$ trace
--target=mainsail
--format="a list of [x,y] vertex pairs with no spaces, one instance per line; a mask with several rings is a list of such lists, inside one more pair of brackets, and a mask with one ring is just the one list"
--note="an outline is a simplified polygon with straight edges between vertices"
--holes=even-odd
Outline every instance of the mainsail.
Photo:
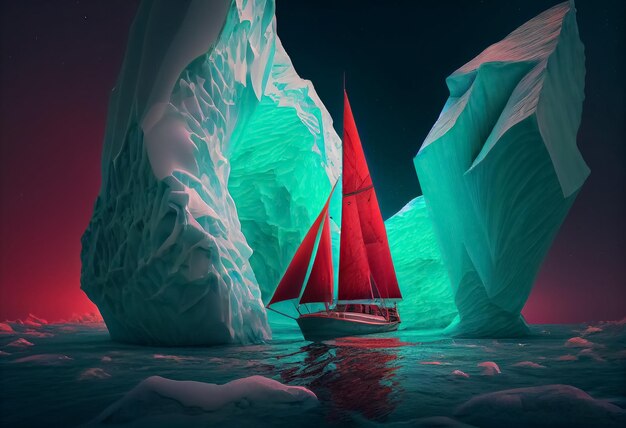
[[[402,299],[398,285],[390,252],[385,228],[371,178],[346,92],[344,90],[343,174],[342,183],[343,189],[338,294],[338,301],[343,302],[382,299]],[[333,273],[329,210],[329,204],[334,188],[322,210],[312,225],[294,256],[268,305],[287,300],[297,299],[304,288],[299,303],[333,303]],[[319,240],[316,253],[308,278],[306,279],[318,236]]]
[[343,196],[339,272],[338,301],[370,300],[379,297],[383,299],[402,299],[397,281],[388,243],[386,232],[375,192],[348,98],[347,94],[344,90],[343,169]]

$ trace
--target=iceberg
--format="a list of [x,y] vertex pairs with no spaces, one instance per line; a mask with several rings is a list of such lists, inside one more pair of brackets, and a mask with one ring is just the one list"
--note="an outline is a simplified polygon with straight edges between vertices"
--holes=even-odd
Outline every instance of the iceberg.
[[565,2],[545,11],[478,55],[447,78],[450,95],[439,117],[414,159],[415,166],[449,277],[458,314],[448,331],[457,336],[508,336],[525,334],[528,329],[520,313],[529,295],[541,264],[559,228],[590,172],[576,146],[576,135],[580,123],[584,93],[584,48],[579,37],[573,2]]
[[457,313],[447,271],[442,259],[437,240],[424,198],[420,196],[412,200],[397,213],[385,222],[390,250],[403,299],[398,305],[402,321],[401,328],[406,329],[434,329],[447,327],[453,320]]
[[98,308],[114,341],[164,345],[203,345],[259,342],[271,337],[264,305],[286,265],[340,173],[340,140],[332,127],[332,121],[310,82],[298,77],[276,34],[273,0],[231,0],[170,2],[159,0],[142,3],[131,29],[128,47],[116,86],[111,94],[102,158],[102,184],[89,225],[82,238],[81,287]]

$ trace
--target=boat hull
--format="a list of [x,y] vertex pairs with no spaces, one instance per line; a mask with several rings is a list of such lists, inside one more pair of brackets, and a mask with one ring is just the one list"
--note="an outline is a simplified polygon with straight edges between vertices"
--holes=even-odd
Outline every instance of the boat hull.
[[388,321],[381,317],[365,315],[366,314],[352,314],[319,312],[321,313],[308,314],[300,316],[297,320],[299,326],[305,339],[311,341],[320,341],[343,337],[384,333],[397,330],[399,321]]

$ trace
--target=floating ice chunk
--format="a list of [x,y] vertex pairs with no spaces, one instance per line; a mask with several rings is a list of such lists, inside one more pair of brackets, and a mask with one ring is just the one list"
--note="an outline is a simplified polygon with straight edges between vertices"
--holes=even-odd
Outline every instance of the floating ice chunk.
[[0,323],[0,334],[14,334],[15,332],[14,330],[8,323],[4,322],[2,323]]
[[563,355],[556,358],[557,361],[574,361],[578,360],[578,357],[574,355],[568,354],[564,355]]
[[11,354],[7,352],[0,350],[0,356],[10,356]]
[[445,363],[438,361],[423,361],[419,363],[422,365],[447,365],[450,363]]
[[112,358],[109,356],[104,356],[101,358],[101,362],[103,362],[107,363],[112,361]]
[[592,326],[588,326],[582,333],[582,335],[587,335],[595,333],[602,332],[603,330],[603,329],[598,327]]
[[593,349],[587,348],[582,350],[578,353],[578,358],[583,358],[592,359],[598,362],[603,362],[607,361],[603,358],[596,352]]
[[601,400],[595,399],[580,389],[567,385],[547,385],[536,387],[513,389],[479,395],[469,400],[457,408],[454,415],[464,422],[484,428],[519,427],[567,427],[571,428],[596,427],[621,427],[626,421],[626,411],[612,404]]
[[523,362],[519,362],[512,365],[514,367],[534,368],[542,369],[546,368],[546,366],[530,361],[521,361]]
[[581,337],[574,337],[569,339],[565,342],[565,346],[568,347],[592,347],[594,344],[586,339]]
[[88,313],[78,314],[74,313],[71,317],[63,322],[71,324],[98,324],[103,323],[103,319],[99,312],[86,312]]
[[158,354],[154,354],[153,357],[155,359],[165,360],[169,360],[179,362],[187,361],[192,360],[198,360],[198,358],[185,356],[168,355]]
[[21,348],[27,348],[35,345],[33,343],[23,338],[20,338],[14,341],[13,341],[6,345],[6,347]]
[[482,375],[487,375],[489,376],[494,375],[501,374],[501,371],[498,365],[494,362],[490,361],[480,363],[476,366],[481,367],[482,367]]
[[454,370],[451,374],[455,376],[465,378],[469,378],[470,376],[470,375],[460,370]]
[[47,332],[43,332],[30,328],[25,331],[22,334],[34,337],[43,338],[47,338],[52,337],[55,335],[54,334]]
[[80,374],[78,378],[80,380],[102,379],[106,379],[111,377],[111,375],[101,368],[95,367],[94,368],[90,368],[83,370]]
[[20,358],[13,361],[13,363],[30,363],[42,365],[57,365],[61,364],[66,363],[73,360],[72,358],[65,355],[59,354],[37,354]]
[[44,319],[38,317],[34,315],[29,313],[26,319],[22,321],[24,325],[27,325],[33,327],[40,327],[40,326],[48,324],[48,321]]
[[253,376],[236,380],[220,385],[191,381],[176,381],[157,376],[153,376],[144,380],[119,400],[106,409],[96,418],[95,423],[121,423],[128,422],[157,413],[185,413],[191,410],[206,412],[226,411],[235,407],[239,413],[246,409],[266,409],[274,407],[297,407],[304,410],[317,404],[317,397],[312,391],[300,386],[288,386],[274,380],[259,376]]
[[[472,426],[451,418],[443,416],[433,416],[431,417],[427,417],[398,422],[389,422],[379,426],[383,426],[386,428],[477,428]],[[365,426],[369,426],[364,424],[363,424]]]

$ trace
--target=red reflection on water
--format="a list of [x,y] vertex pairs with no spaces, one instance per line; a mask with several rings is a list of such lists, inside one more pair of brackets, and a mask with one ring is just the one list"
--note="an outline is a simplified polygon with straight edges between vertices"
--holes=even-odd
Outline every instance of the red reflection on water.
[[398,338],[375,338],[353,337],[347,337],[343,338],[339,338],[327,343],[339,346],[345,346],[357,348],[375,349],[396,348],[396,347],[409,346],[414,344],[400,341]]
[[355,338],[343,338],[325,343],[314,343],[301,348],[306,355],[302,364],[282,371],[281,376],[284,382],[294,382],[306,385],[316,393],[322,402],[329,403],[331,408],[328,417],[334,423],[344,420],[355,422],[348,414],[357,412],[369,419],[381,420],[394,410],[397,404],[393,398],[392,393],[400,393],[399,384],[394,378],[398,367],[394,363],[398,358],[398,347],[410,345],[395,338]]

